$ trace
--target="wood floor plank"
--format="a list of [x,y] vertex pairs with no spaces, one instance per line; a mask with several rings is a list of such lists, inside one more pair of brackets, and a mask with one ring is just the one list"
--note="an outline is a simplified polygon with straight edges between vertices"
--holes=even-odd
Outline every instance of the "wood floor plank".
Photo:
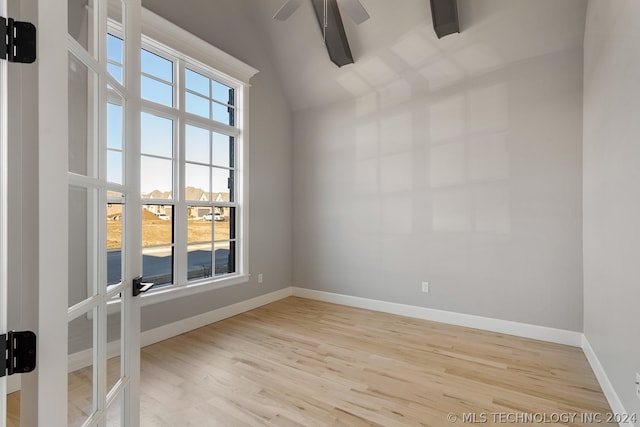
[[[488,417],[485,425],[504,425],[494,414],[547,414],[545,425],[589,425],[580,418],[583,413],[609,413],[610,408],[581,349],[511,336],[291,297],[142,349],[141,380],[142,426],[370,426],[451,426],[446,417],[453,412],[461,424],[465,413]],[[17,426],[16,396],[10,396],[9,427]],[[554,423],[557,414],[577,414],[572,422]],[[75,406],[82,408],[82,395]]]

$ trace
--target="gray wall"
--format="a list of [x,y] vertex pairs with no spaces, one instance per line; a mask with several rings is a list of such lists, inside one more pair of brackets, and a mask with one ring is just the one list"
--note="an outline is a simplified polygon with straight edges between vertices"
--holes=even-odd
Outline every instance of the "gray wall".
[[[582,331],[582,224],[581,220],[582,50],[577,48],[504,65],[488,73],[468,77],[435,90],[404,80],[401,75],[387,86],[395,89],[369,93],[337,105],[294,112],[294,284],[300,287],[571,330]],[[430,294],[421,293],[420,286],[422,280],[430,281]]]
[[640,293],[638,251],[640,239],[640,200],[639,196],[640,170],[640,87],[637,80],[640,75],[640,52],[637,47],[640,36],[640,3],[636,0],[622,0],[614,2],[603,0],[590,0],[585,34],[584,103],[584,331],[627,411],[640,414],[640,401],[635,395],[635,373],[640,371],[640,324],[639,315]]
[[[250,214],[250,268],[252,277],[249,283],[180,299],[170,302],[144,307],[142,313],[142,329],[146,330],[189,317],[256,296],[291,286],[292,280],[292,230],[291,226],[292,172],[292,130],[290,109],[283,95],[269,58],[264,52],[264,40],[256,34],[244,11],[244,1],[208,1],[186,0],[181,1],[143,0],[143,6],[261,71],[251,81],[250,98],[250,190],[249,194]],[[257,273],[264,273],[264,283],[257,284]]]

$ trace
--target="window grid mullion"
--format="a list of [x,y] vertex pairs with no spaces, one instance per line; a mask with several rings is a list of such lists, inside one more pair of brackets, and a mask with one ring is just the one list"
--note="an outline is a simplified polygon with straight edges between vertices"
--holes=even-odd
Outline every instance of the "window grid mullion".
[[175,139],[177,145],[176,150],[176,173],[174,176],[178,196],[177,203],[177,208],[174,215],[176,219],[176,231],[175,241],[177,250],[174,257],[175,265],[175,286],[185,286],[188,282],[188,219],[186,214],[188,209],[187,205],[185,185],[186,180],[185,153],[185,144],[184,95],[182,88],[184,81],[184,64],[180,59],[174,57],[174,71],[176,83],[174,87],[174,92],[175,106],[177,114],[177,125],[174,127],[177,132]]

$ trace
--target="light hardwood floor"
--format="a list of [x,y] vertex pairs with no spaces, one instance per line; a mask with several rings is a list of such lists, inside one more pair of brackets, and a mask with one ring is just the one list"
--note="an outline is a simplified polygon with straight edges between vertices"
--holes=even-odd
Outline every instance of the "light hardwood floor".
[[[608,413],[610,409],[581,349],[482,331],[291,297],[142,349],[141,394],[142,426],[304,426],[417,425],[440,426],[470,424],[470,416],[486,425],[543,425],[539,422],[528,424],[521,418],[528,414],[546,425],[590,425],[583,414]],[[17,395],[10,398],[9,426],[15,426]],[[450,413],[458,417],[455,424],[449,422]]]

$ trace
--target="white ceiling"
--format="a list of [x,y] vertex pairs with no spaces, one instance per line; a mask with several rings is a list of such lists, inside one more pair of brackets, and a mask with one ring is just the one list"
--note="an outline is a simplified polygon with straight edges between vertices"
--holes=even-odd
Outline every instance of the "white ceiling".
[[310,0],[304,0],[301,8],[285,22],[270,19],[286,0],[245,0],[248,18],[269,42],[265,44],[275,66],[283,88],[293,110],[305,109],[359,96],[374,91],[408,88],[412,91],[435,90],[457,83],[467,78],[501,68],[513,62],[582,46],[587,0],[458,0],[461,33],[437,39],[432,26],[429,0],[360,0],[372,18],[358,27],[345,15],[343,20],[355,62],[339,69],[329,60]]

